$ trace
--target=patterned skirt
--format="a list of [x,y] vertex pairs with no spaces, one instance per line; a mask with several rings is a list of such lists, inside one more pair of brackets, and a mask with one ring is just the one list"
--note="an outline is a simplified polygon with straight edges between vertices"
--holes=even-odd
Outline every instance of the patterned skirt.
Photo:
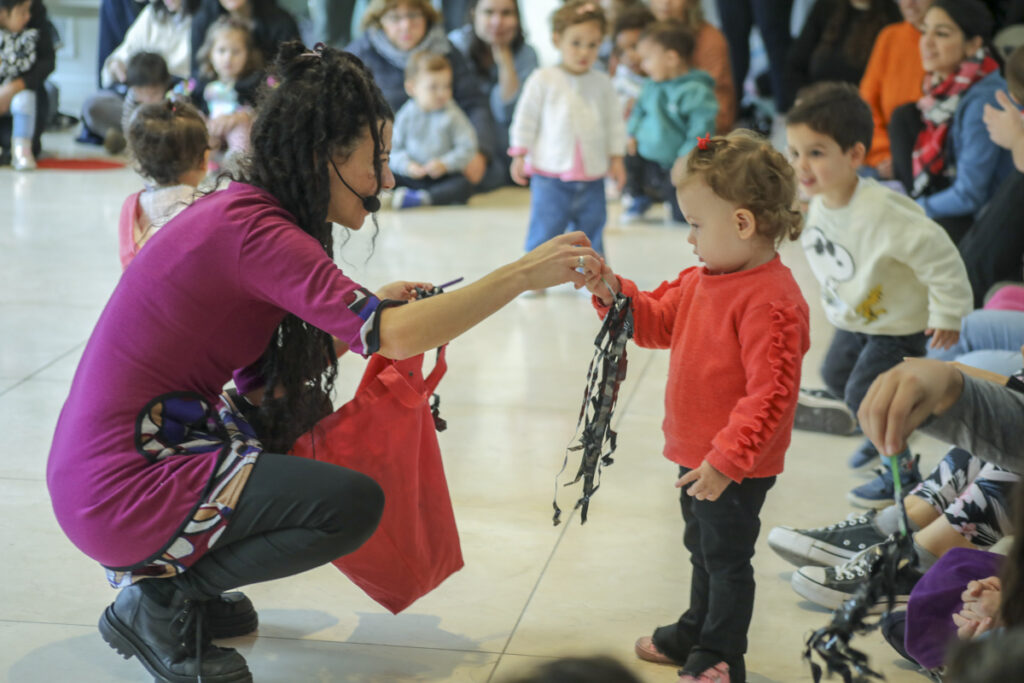
[[222,395],[214,406],[197,394],[183,392],[163,395],[150,402],[137,418],[135,444],[140,453],[155,464],[167,458],[186,457],[203,453],[217,452],[218,464],[197,504],[174,537],[156,554],[132,567],[107,568],[107,577],[112,586],[119,588],[147,578],[170,578],[184,571],[198,560],[214,545],[226,526],[262,449],[258,438],[228,396]]

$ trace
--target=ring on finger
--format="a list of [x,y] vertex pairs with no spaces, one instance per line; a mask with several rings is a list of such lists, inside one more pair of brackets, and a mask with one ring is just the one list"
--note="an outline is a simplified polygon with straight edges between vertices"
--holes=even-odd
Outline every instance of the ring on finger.
[[579,269],[583,269],[585,265],[585,260],[583,255],[579,255],[577,258],[577,268]]

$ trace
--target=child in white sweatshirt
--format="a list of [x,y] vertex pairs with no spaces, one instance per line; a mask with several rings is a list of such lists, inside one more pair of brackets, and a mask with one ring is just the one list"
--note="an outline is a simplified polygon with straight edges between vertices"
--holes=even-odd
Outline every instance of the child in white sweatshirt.
[[[821,371],[828,392],[802,392],[796,418],[796,428],[849,434],[855,431],[857,410],[872,381],[907,357],[924,355],[929,336],[934,348],[947,348],[957,342],[962,318],[973,309],[973,299],[963,260],[945,231],[927,216],[914,201],[856,173],[870,145],[873,131],[871,112],[853,85],[827,82],[809,89],[787,115],[787,139],[790,155],[800,183],[810,202],[802,243],[812,269],[822,287],[822,300],[828,320],[837,328]],[[850,492],[850,502],[866,507],[880,507],[893,503],[893,481],[886,468],[877,479]],[[851,456],[850,467],[858,468],[873,462],[878,454],[867,441]],[[901,479],[907,488],[921,479],[908,452],[901,456]]]

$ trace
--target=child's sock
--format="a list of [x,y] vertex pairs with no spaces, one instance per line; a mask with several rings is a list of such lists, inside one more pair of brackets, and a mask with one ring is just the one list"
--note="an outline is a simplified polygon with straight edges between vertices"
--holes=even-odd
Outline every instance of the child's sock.
[[922,573],[926,572],[929,569],[937,562],[939,558],[928,550],[919,545],[915,539],[913,546],[917,557],[916,568]]
[[[900,510],[895,504],[880,511],[872,521],[872,525],[883,535],[888,536],[899,531],[900,525]],[[920,530],[920,526],[908,517],[908,532],[915,532]]]

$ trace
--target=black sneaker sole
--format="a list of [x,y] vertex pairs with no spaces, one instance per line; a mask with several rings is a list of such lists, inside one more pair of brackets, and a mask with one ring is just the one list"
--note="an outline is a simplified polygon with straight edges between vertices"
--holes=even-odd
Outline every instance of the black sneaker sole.
[[846,550],[805,536],[796,530],[776,527],[769,532],[767,539],[768,546],[781,557],[796,567],[811,566],[831,567],[840,564],[853,557],[859,550]]
[[858,428],[857,420],[847,411],[831,407],[813,407],[802,404],[797,407],[794,423],[794,428],[798,430],[846,436],[855,434]]
[[[159,661],[154,659],[150,650],[123,621],[122,623],[109,605],[101,616],[98,625],[101,636],[107,644],[126,660],[135,655],[139,661],[154,678],[157,683],[196,683],[197,677],[179,675],[164,669]],[[253,677],[247,669],[218,675],[203,675],[202,680],[206,683],[252,683]]]
[[[820,606],[835,610],[842,606],[845,601],[851,598],[853,594],[830,588],[806,577],[798,571],[793,573],[791,580],[791,586],[798,595]],[[880,614],[886,611],[888,604],[887,598],[870,607],[867,614]],[[909,595],[897,595],[895,598],[894,607],[905,606],[909,599]]]

